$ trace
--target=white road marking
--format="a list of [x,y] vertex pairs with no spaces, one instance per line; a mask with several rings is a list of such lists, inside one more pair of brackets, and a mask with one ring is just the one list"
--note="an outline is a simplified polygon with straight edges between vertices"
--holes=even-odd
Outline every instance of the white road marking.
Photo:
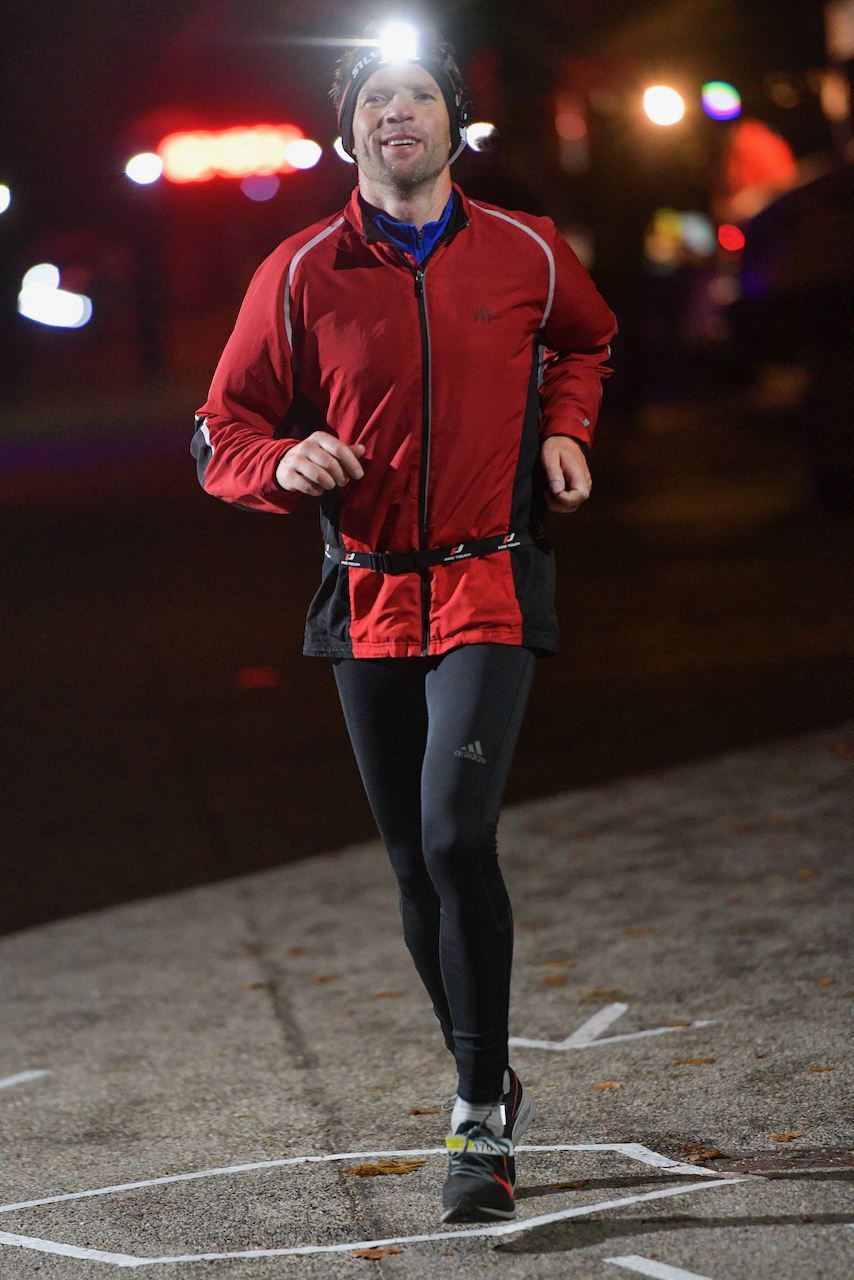
[[636,1255],[626,1255],[626,1256],[606,1258],[602,1260],[622,1267],[628,1270],[660,1280],[710,1280],[710,1278],[676,1267]]
[[29,1070],[1,1079],[0,1080],[0,1089],[6,1088],[38,1078],[52,1073],[47,1070]]
[[[0,1205],[0,1213],[110,1194],[123,1191],[263,1169],[332,1161],[401,1158],[447,1154],[445,1146],[437,1148],[351,1152],[283,1158],[170,1175],[37,1199]],[[716,1176],[716,1172],[696,1168],[692,1165],[676,1162],[639,1144],[627,1143],[623,1144],[587,1144],[521,1145],[515,1149],[519,1152],[544,1151],[611,1151],[656,1168],[675,1174]]]
[[590,1046],[644,1038],[684,1030],[714,1025],[717,1020],[699,1020],[679,1026],[667,1026],[636,1032],[602,1037],[601,1033],[628,1010],[629,1006],[621,1003],[613,1003],[605,1007],[582,1024],[577,1030],[561,1041],[538,1040],[519,1037],[510,1037],[509,1044],[516,1047],[537,1048],[560,1052],[575,1049],[585,1048]]
[[463,1238],[504,1236],[530,1230],[540,1226],[652,1200],[689,1194],[695,1191],[733,1185],[746,1179],[720,1179],[715,1181],[695,1183],[685,1187],[667,1188],[652,1192],[536,1216],[525,1220],[486,1227],[371,1240],[352,1241],[333,1245],[306,1245],[278,1248],[144,1258],[131,1255],[115,1254],[7,1233],[0,1233],[0,1243],[52,1254],[96,1260],[127,1268],[188,1262],[348,1252],[355,1249],[371,1248]]

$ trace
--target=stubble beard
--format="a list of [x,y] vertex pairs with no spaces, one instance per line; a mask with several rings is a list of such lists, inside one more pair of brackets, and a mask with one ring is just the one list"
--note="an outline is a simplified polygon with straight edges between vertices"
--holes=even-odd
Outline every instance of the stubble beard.
[[357,145],[356,158],[358,167],[371,182],[381,185],[399,197],[411,197],[419,188],[432,186],[447,165],[447,160],[441,158],[434,153],[425,149],[421,159],[416,165],[408,166],[405,170],[397,171],[391,166],[386,164],[381,156],[377,156],[369,149]]

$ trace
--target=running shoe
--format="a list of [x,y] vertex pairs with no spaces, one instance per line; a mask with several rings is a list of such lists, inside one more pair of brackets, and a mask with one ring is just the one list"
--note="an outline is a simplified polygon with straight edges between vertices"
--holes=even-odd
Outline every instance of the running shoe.
[[474,1222],[514,1218],[516,1211],[514,1196],[515,1170],[510,1168],[513,1161],[513,1141],[507,1136],[496,1137],[485,1124],[471,1121],[459,1126],[456,1133],[445,1138],[449,1154],[449,1172],[443,1187],[441,1222]]
[[507,1069],[504,1079],[505,1086],[501,1099],[501,1117],[504,1123],[504,1136],[510,1139],[515,1145],[523,1134],[529,1127],[536,1115],[536,1108],[532,1095],[525,1088],[512,1068]]

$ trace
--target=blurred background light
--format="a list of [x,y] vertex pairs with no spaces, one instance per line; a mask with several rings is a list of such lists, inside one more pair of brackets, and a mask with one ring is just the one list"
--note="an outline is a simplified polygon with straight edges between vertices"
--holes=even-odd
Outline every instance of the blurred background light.
[[21,315],[38,323],[53,327],[70,328],[81,328],[88,322],[92,314],[92,302],[87,296],[59,289],[60,271],[54,264],[39,264],[27,271],[22,280],[22,286],[18,296],[18,310]]
[[566,141],[575,142],[584,138],[587,132],[587,125],[584,116],[580,111],[572,110],[562,110],[555,117],[555,128],[560,137]]
[[644,239],[644,251],[647,264],[653,274],[669,274],[689,259],[688,255],[703,258],[711,257],[715,253],[718,242],[713,224],[705,214],[696,211],[682,212],[669,208],[659,208],[655,213]]
[[0,213],[5,212],[8,208],[11,201],[11,193],[9,187],[4,184],[0,184]]
[[745,242],[745,237],[741,230],[733,224],[722,224],[718,230],[718,241],[723,248],[731,252],[738,252],[743,249]]
[[664,126],[677,123],[684,116],[685,105],[681,95],[672,88],[662,85],[656,85],[647,89],[643,96],[643,103],[646,114],[653,123]]
[[384,29],[380,36],[381,60],[385,62],[403,62],[417,60],[418,55],[417,44],[417,34],[415,28],[405,23],[398,22],[390,24]]
[[479,152],[490,150],[497,138],[497,131],[492,123],[485,122],[476,122],[466,127],[466,140],[469,147],[473,150]]
[[784,109],[790,109],[799,105],[802,99],[802,93],[788,76],[776,74],[770,74],[764,78],[763,85],[771,101],[777,106]]
[[159,156],[152,152],[136,154],[128,162],[125,168],[126,175],[135,183],[139,185],[148,185],[158,180],[163,172],[163,162]]
[[703,84],[701,92],[701,101],[703,109],[709,117],[719,120],[730,120],[736,118],[741,112],[741,98],[734,86],[722,81],[716,81]]
[[164,177],[176,183],[210,180],[214,176],[245,178],[249,176],[293,172],[299,167],[311,167],[294,163],[287,158],[288,149],[296,142],[305,141],[301,130],[292,124],[232,128],[220,132],[204,131],[178,132],[166,136],[158,146],[158,154],[162,161]]
[[285,152],[285,157],[288,163],[298,170],[304,170],[314,167],[320,159],[322,154],[322,148],[314,141],[301,138],[290,143]]
[[711,256],[715,252],[716,242],[715,230],[711,221],[705,214],[698,212],[685,212],[681,216],[682,239],[687,249],[698,256],[705,257]]
[[52,289],[58,289],[60,284],[60,271],[54,264],[42,263],[30,268],[25,274],[22,281],[22,288],[27,288],[36,285],[44,285]]
[[340,159],[349,164],[354,164],[355,162],[352,157],[348,155],[344,149],[341,137],[337,137],[333,145],[333,149]]
[[243,179],[240,184],[241,192],[254,202],[264,202],[274,197],[280,188],[280,179],[275,175],[252,175]]

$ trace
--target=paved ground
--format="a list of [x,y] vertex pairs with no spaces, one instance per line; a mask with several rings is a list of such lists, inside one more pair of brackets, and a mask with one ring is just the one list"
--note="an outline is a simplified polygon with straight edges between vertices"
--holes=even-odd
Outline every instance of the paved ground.
[[[257,1280],[292,1276],[615,1277],[632,1274],[607,1258],[631,1258],[717,1280],[847,1280],[854,1272],[854,1125],[851,1106],[851,813],[854,730],[850,727],[513,808],[502,819],[503,856],[515,902],[518,946],[511,1030],[520,1038],[559,1042],[605,1008],[601,1040],[567,1050],[515,1047],[514,1062],[537,1096],[540,1114],[526,1141],[539,1147],[603,1145],[611,1150],[538,1150],[520,1158],[520,1220],[555,1214],[557,1219],[514,1233],[402,1241],[377,1260],[350,1256],[361,1242],[437,1234],[443,1116],[437,1108],[454,1086],[452,1069],[400,938],[392,880],[379,847],[372,843],[255,875],[41,926],[0,940],[1,1084],[26,1070],[50,1073],[1,1088],[2,1138],[0,1273],[4,1280],[92,1280],[152,1257],[145,1275]],[[422,1165],[399,1175],[361,1177],[349,1171],[386,1153],[426,1150]],[[2,1206],[215,1168],[217,1174],[10,1210]],[[175,1262],[168,1258],[293,1248],[344,1244],[344,1251]],[[618,1144],[636,1144],[682,1166],[652,1165],[642,1149],[614,1150]],[[289,1165],[291,1157],[354,1154]],[[54,1244],[16,1247],[11,1236]]]

